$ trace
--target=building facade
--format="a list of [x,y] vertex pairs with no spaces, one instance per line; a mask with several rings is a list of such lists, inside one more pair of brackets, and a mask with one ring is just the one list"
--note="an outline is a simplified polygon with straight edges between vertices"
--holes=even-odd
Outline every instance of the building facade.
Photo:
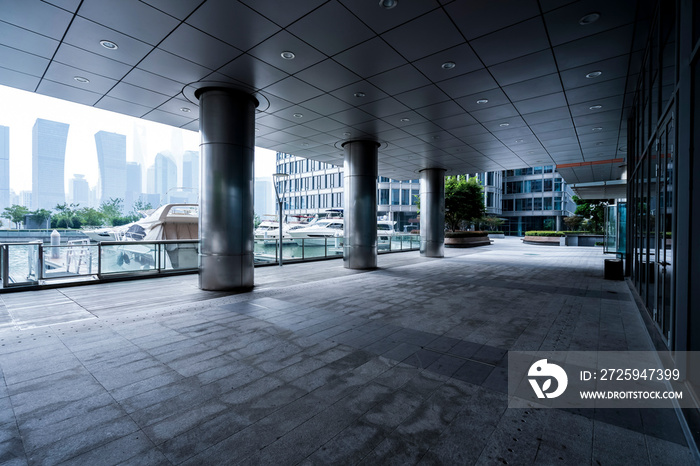
[[74,174],[72,179],[69,182],[69,199],[71,203],[77,204],[81,207],[87,207],[90,203],[90,188],[88,182],[83,174]]
[[184,151],[182,158],[182,187],[184,192],[187,196],[189,203],[197,203],[199,198],[199,151]]
[[10,187],[9,180],[10,182],[9,169],[9,127],[4,126],[0,126],[0,212],[6,207],[10,206]]
[[32,136],[32,211],[42,208],[50,210],[54,209],[57,204],[63,204],[66,200],[64,175],[66,147],[69,125],[64,123],[41,119],[37,119],[33,127]]
[[124,199],[124,207],[128,213],[135,203],[140,197],[142,193],[142,172],[141,165],[136,162],[126,162],[126,191]]
[[126,136],[121,134],[100,131],[95,134],[95,140],[99,170],[99,174],[98,191],[101,202],[107,202],[111,199],[124,198],[126,191]]
[[175,190],[177,186],[177,167],[169,153],[161,152],[156,155],[154,163],[147,171],[148,180],[147,181],[147,193],[157,195],[159,200],[158,204],[153,204],[153,208],[160,204],[170,202]]
[[[310,217],[330,209],[342,209],[344,205],[344,191],[343,168],[337,166],[278,152],[276,158],[277,172],[291,175],[284,181],[280,181],[278,187],[284,194],[285,215],[300,218]],[[408,231],[418,228],[417,214],[418,210],[419,180],[399,181],[379,176],[377,182],[377,216],[383,219],[396,221],[395,228],[398,231]]]

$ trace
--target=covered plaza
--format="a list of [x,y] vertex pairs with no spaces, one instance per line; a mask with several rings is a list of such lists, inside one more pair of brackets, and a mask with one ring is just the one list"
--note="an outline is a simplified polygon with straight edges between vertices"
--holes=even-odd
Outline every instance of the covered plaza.
[[486,247],[463,250],[447,249],[445,259],[422,258],[417,251],[380,256],[377,271],[358,271],[344,268],[340,259],[257,269],[255,291],[242,293],[201,291],[193,275],[2,295],[2,312],[15,320],[0,324],[0,357],[3,383],[0,387],[1,464],[444,464],[694,464],[677,412],[666,409],[575,410],[507,408],[506,352],[513,350],[564,351],[653,350],[652,343],[627,282],[603,280],[601,248],[565,248],[525,245],[517,238],[506,238]]
[[[28,0],[3,2],[0,23],[0,84],[201,133],[199,281],[184,277],[2,295],[6,324],[2,332],[2,431],[0,459],[18,463],[91,462],[175,463],[405,463],[690,463],[700,431],[697,410],[603,410],[591,412],[505,409],[503,357],[512,350],[668,350],[691,396],[700,394],[700,249],[700,204],[695,183],[700,175],[700,31],[700,6],[691,0],[517,0],[487,1],[437,0],[181,0]],[[531,249],[511,240],[468,252],[444,250],[444,176],[551,165],[582,195],[625,201],[625,282],[603,281],[601,252],[593,248]],[[253,270],[254,146],[344,166],[345,238],[342,264],[335,261]],[[377,257],[377,175],[399,180],[421,178],[421,252]],[[18,317],[16,309],[28,310],[32,318]]]

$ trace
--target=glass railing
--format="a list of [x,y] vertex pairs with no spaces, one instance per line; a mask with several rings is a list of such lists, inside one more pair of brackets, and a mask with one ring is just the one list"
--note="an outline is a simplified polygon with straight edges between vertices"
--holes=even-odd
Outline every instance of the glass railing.
[[[0,244],[0,287],[5,289],[33,287],[55,283],[90,280],[96,283],[103,279],[127,277],[147,277],[176,273],[197,272],[199,259],[199,240],[135,241],[89,243],[85,240],[77,240],[61,246],[51,246],[37,242]],[[284,241],[282,249],[284,263],[343,257],[344,237],[307,238]],[[377,239],[378,253],[385,253],[420,249],[420,239],[418,235],[400,234]],[[278,241],[256,240],[254,248],[255,265],[265,265],[278,264],[279,246]]]

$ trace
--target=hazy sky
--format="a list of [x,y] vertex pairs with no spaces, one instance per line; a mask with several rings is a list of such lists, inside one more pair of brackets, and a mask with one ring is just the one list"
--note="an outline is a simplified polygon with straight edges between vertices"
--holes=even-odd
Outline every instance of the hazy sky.
[[[174,131],[181,132],[182,150],[199,150],[199,133],[175,128],[161,124],[57,99],[37,94],[0,86],[0,125],[10,127],[10,189],[18,193],[24,190],[31,191],[32,173],[32,129],[37,117],[69,124],[65,163],[66,193],[68,192],[67,181],[75,174],[84,174],[91,187],[96,186],[98,179],[98,167],[94,135],[99,131],[115,132],[126,135],[127,161],[134,161],[133,141],[134,125],[145,128],[144,169],[151,165],[158,151],[170,150]],[[255,177],[270,177],[275,170],[275,152],[255,147]],[[178,159],[178,171],[181,165]]]

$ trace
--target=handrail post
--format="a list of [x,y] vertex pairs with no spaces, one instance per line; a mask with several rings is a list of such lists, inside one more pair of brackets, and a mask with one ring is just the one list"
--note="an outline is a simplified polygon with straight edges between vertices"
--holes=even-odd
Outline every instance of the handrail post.
[[9,284],[9,249],[7,244],[2,244],[0,252],[2,255],[2,287],[7,288]]
[[97,268],[97,272],[98,278],[102,279],[101,278],[102,272],[102,247],[101,242],[98,242],[97,245],[98,261]]

